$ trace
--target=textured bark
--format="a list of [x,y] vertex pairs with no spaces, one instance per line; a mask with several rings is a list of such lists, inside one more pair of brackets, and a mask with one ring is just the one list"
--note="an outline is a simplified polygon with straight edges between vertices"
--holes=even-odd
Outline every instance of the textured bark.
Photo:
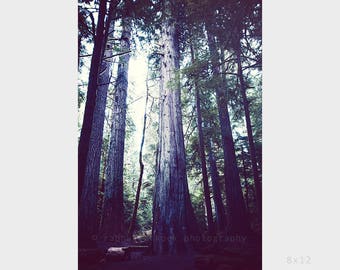
[[245,112],[246,126],[248,138],[250,154],[253,174],[256,192],[256,198],[258,214],[261,221],[262,211],[262,192],[261,183],[258,170],[257,162],[256,153],[253,134],[250,115],[249,103],[246,92],[247,88],[244,79],[242,70],[241,51],[240,43],[239,47],[235,50],[236,52],[238,68],[238,76],[240,84],[240,88],[243,101],[244,110]]
[[239,173],[237,165],[231,126],[226,97],[225,87],[222,83],[221,73],[217,64],[219,58],[219,54],[216,45],[215,37],[208,31],[208,43],[213,65],[213,77],[216,84],[216,95],[222,141],[224,160],[224,171],[226,194],[228,223],[227,228],[228,233],[232,234],[237,233],[244,233],[249,232],[250,227],[248,218],[246,212],[245,205],[242,193]]
[[[107,160],[108,146],[106,147],[105,148],[103,144],[102,151],[101,161],[102,165],[100,175],[101,173],[101,175],[99,179],[99,192],[97,206],[99,212],[98,215],[99,229],[101,226],[101,225],[103,214],[103,210],[104,196],[105,184],[105,180],[106,174],[105,176],[107,164]],[[107,137],[109,141],[109,139],[110,137],[108,133]]]
[[93,118],[96,100],[97,89],[99,72],[100,66],[103,47],[105,43],[104,38],[105,21],[106,5],[106,1],[100,1],[96,35],[95,35],[93,51],[91,61],[91,65],[89,75],[88,87],[86,100],[82,127],[79,141],[78,150],[78,201],[80,201],[83,188],[87,157],[89,149]]
[[175,19],[171,16],[170,1],[164,1],[163,19],[161,33],[161,44],[162,48],[160,89],[159,120],[159,142],[157,168],[154,196],[152,242],[154,254],[177,254],[189,252],[192,246],[189,240],[191,236],[195,233],[197,228],[192,205],[190,199],[187,180],[186,169],[186,163],[182,119],[179,79],[176,75],[176,72],[179,68],[179,59],[178,36]]
[[[119,59],[114,100],[110,144],[108,156],[106,175],[104,198],[103,216],[102,221],[101,233],[104,238],[108,240],[118,241],[122,239],[123,229],[124,206],[123,203],[123,170],[125,138],[126,116],[126,112],[127,106],[126,102],[128,83],[128,69],[130,54],[123,54]],[[131,18],[124,18],[122,21],[123,27],[121,39],[121,51],[130,51],[131,27]]]
[[219,180],[219,176],[216,161],[216,159],[213,152],[211,139],[209,139],[209,143],[208,154],[209,165],[212,184],[213,193],[213,197],[215,206],[216,218],[216,222],[218,231],[222,232],[226,230],[226,223],[225,210],[222,199],[220,185]]
[[[96,98],[89,144],[89,148],[87,158],[84,178],[83,189],[80,200],[79,217],[79,245],[85,246],[93,244],[93,240],[97,233],[98,229],[97,202],[98,198],[98,189],[100,173],[100,163],[102,150],[103,134],[103,130],[105,118],[105,114],[107,94],[110,78],[110,74],[112,62],[110,61],[102,61],[100,65]],[[108,57],[112,55],[112,50],[105,50],[104,57]],[[114,22],[111,23],[110,31],[113,32]],[[110,47],[113,45],[108,42],[106,46]]]
[[[212,210],[210,195],[210,190],[209,186],[207,169],[205,153],[204,137],[203,132],[202,124],[202,120],[200,95],[198,85],[196,78],[194,78],[195,90],[196,105],[197,117],[197,124],[199,139],[199,151],[201,162],[202,176],[204,196],[207,215],[208,231],[209,234],[213,234],[215,230],[214,231],[214,226]],[[195,63],[195,55],[193,46],[191,45],[190,47],[192,62]]]
[[140,171],[136,193],[135,202],[133,212],[128,232],[128,237],[133,240],[133,235],[135,228],[139,203],[140,194],[144,169],[144,165],[142,156],[143,154],[143,150],[145,135],[146,128],[147,112],[148,101],[149,95],[148,81],[148,77],[147,75],[146,82],[146,90],[147,88],[145,103],[144,114],[143,123],[142,138],[140,147],[139,158]]

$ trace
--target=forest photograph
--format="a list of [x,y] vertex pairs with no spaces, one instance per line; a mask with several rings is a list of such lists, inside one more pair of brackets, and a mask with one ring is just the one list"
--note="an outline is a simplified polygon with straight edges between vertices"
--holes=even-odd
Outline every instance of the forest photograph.
[[262,0],[78,0],[78,128],[78,270],[168,269],[187,270],[262,270]]

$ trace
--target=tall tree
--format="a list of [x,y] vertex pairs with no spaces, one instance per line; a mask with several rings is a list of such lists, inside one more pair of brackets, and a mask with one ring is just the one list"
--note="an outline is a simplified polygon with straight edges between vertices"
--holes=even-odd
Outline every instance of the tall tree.
[[216,222],[218,231],[222,232],[226,230],[226,224],[225,209],[223,203],[221,194],[221,190],[219,180],[219,175],[217,167],[216,160],[213,150],[212,141],[210,137],[209,139],[208,156],[210,173],[211,177],[213,193],[214,205],[215,203]]
[[236,160],[236,156],[235,151],[230,120],[226,95],[226,87],[222,83],[221,72],[219,66],[219,53],[217,49],[216,40],[214,35],[212,35],[212,25],[208,25],[207,30],[208,42],[212,65],[213,78],[215,87],[217,105],[222,141],[224,160],[224,171],[227,207],[228,224],[227,229],[228,233],[245,233],[249,231],[250,227],[241,188],[240,178]]
[[[260,40],[261,38],[256,31],[260,26],[258,17],[261,13],[261,1],[257,0],[247,1],[243,0],[243,1],[236,2],[234,7],[236,11],[231,18],[233,25],[231,39],[231,48],[234,52],[236,56],[237,72],[239,83],[243,106],[246,123],[246,128],[248,137],[249,149],[256,192],[257,209],[260,220],[262,215],[262,194],[261,181],[259,173],[254,139],[250,113],[250,106],[247,94],[248,85],[247,84],[243,73],[242,56],[244,55],[242,49],[242,40],[244,37],[249,51],[253,51],[245,35],[245,34],[249,28],[249,36]],[[260,59],[256,59],[254,66],[259,66],[258,60],[261,62]]]
[[90,139],[92,127],[93,117],[96,101],[98,81],[99,72],[103,49],[105,45],[105,15],[107,11],[107,1],[101,0],[99,4],[99,9],[97,25],[94,41],[93,53],[92,54],[87,93],[84,115],[80,137],[78,147],[78,200],[82,199],[81,198],[81,194],[83,189],[84,179],[86,167],[87,157],[89,149],[90,143]]
[[123,180],[124,158],[125,136],[127,100],[128,78],[128,71],[130,56],[129,51],[130,51],[132,23],[130,5],[125,5],[125,13],[122,22],[122,31],[120,45],[121,51],[126,54],[121,55],[119,59],[115,89],[112,120],[110,144],[107,163],[104,197],[103,215],[102,220],[101,232],[103,237],[114,238],[119,241],[124,231],[123,228],[124,213],[123,196]]
[[171,1],[165,0],[163,3],[161,38],[161,46],[162,50],[161,63],[160,93],[159,114],[159,141],[157,167],[157,171],[154,192],[153,219],[152,242],[154,254],[176,254],[188,252],[191,248],[190,242],[186,240],[196,231],[196,223],[192,205],[190,199],[187,180],[186,169],[186,163],[182,119],[179,78],[176,71],[179,69],[180,61],[177,24],[176,19],[176,5]]
[[[103,132],[105,117],[106,102],[108,89],[110,81],[110,75],[112,60],[112,46],[111,42],[107,42],[107,50],[104,51],[100,66],[99,72],[95,106],[93,114],[92,126],[89,143],[89,148],[86,161],[86,165],[84,177],[83,190],[81,194],[79,206],[79,243],[82,245],[92,245],[91,237],[97,234],[98,226],[97,208],[98,190],[100,171],[100,162],[102,150],[103,136]],[[114,28],[114,23],[109,17],[107,22],[109,31],[113,34]]]
[[237,69],[240,86],[241,94],[243,101],[244,110],[245,116],[248,139],[250,153],[252,168],[256,192],[256,198],[259,215],[261,218],[262,208],[262,191],[257,162],[255,146],[253,133],[250,115],[249,103],[246,92],[247,88],[244,78],[242,70],[241,51],[241,45],[239,41],[239,45],[236,51],[237,61],[238,69]]
[[[209,186],[207,169],[205,153],[205,148],[203,130],[202,124],[201,101],[197,79],[198,78],[194,78],[195,98],[196,102],[197,120],[197,125],[199,141],[199,151],[201,162],[202,175],[203,187],[205,202],[207,215],[208,231],[212,235],[214,232],[214,226],[212,210],[210,195],[210,190]],[[195,54],[194,47],[191,43],[190,47],[191,57],[192,62],[195,63]]]

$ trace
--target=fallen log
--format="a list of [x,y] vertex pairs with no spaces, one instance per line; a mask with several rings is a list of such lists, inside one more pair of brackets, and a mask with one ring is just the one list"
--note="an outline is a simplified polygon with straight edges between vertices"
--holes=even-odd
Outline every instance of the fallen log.
[[108,248],[106,254],[105,254],[107,259],[111,261],[115,261],[128,260],[137,258],[141,258],[142,255],[148,251],[149,247],[147,246],[127,246],[125,247],[112,247]]
[[113,261],[121,261],[126,259],[127,255],[126,251],[125,251],[124,247],[110,247],[106,252],[106,254],[105,255],[108,260]]

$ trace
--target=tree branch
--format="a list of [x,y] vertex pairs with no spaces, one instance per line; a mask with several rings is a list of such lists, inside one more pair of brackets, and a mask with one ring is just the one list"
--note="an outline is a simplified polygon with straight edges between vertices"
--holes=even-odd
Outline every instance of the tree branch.
[[[112,58],[118,56],[124,55],[131,52],[131,50],[130,50],[128,51],[127,51],[115,54],[111,56],[103,58],[102,60],[106,60],[110,58]],[[92,54],[89,54],[85,55],[81,55],[78,57],[87,57],[92,56]]]
[[124,52],[118,53],[117,54],[107,57],[106,57],[101,60],[104,60],[112,58],[117,56],[121,56],[127,54],[131,52],[131,50],[129,50]]

